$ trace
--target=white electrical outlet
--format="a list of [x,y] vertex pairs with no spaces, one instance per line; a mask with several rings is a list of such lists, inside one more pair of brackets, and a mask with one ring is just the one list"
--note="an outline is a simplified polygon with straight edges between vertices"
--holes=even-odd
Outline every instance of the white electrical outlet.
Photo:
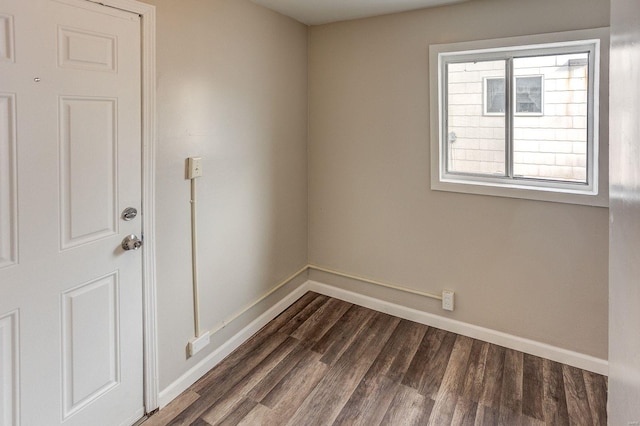
[[454,291],[448,290],[443,290],[442,293],[442,309],[450,311],[454,311]]
[[191,157],[187,159],[187,179],[192,179],[203,176],[202,167],[202,157]]
[[188,346],[188,350],[189,356],[193,356],[207,346],[210,342],[210,335],[209,330],[200,336],[189,341]]

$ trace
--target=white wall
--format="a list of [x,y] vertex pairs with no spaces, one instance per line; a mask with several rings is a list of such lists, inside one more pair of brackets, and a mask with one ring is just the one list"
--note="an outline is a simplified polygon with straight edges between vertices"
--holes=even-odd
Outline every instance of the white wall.
[[205,331],[264,294],[279,281],[307,263],[307,30],[305,26],[245,0],[147,0],[157,6],[157,94],[158,116],[157,175],[157,255],[160,385],[162,390],[280,298],[285,288],[214,337],[211,346],[188,360],[185,347],[193,334],[191,271],[189,183],[184,177],[186,156],[203,156],[205,176],[198,180],[199,250],[201,292],[201,325]]
[[[429,104],[428,45],[435,44],[609,26],[609,2],[601,0],[477,0],[451,6],[313,27],[309,38],[310,125],[309,144],[309,179],[310,261],[321,266],[436,293],[445,287],[457,291],[457,310],[450,314],[440,310],[438,302],[312,272],[312,278],[426,311],[598,357],[607,359],[608,210],[601,208],[431,191],[429,179]],[[607,118],[606,78],[601,99],[602,117]],[[607,136],[606,118],[601,129],[601,138]]]
[[609,424],[614,425],[640,424],[640,286],[640,166],[640,145],[638,141],[640,133],[640,97],[640,28],[638,24],[640,13],[640,3],[636,0],[611,0],[611,139],[610,176],[611,213],[610,240],[610,317],[609,336],[610,340],[609,361]]

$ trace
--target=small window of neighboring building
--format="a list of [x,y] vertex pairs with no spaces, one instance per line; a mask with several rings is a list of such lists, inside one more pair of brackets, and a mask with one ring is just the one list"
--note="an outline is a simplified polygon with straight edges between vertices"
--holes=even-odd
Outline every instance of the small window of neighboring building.
[[600,73],[600,48],[609,44],[600,40],[607,35],[603,30],[580,31],[519,38],[431,46],[431,76],[432,94],[436,99],[432,106],[432,189],[594,205],[607,205],[608,201],[598,190],[602,179],[599,161],[600,150],[598,132]]
[[[536,114],[541,115],[543,111],[543,75],[536,76],[515,76],[515,115]],[[501,77],[484,77],[484,84],[485,91],[484,102],[484,115],[503,115],[505,112],[505,79]]]

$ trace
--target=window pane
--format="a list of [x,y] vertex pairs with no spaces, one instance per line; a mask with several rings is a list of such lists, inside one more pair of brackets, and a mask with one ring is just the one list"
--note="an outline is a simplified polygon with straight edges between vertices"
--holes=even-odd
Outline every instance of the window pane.
[[516,114],[522,114],[531,113],[538,114],[542,113],[542,76],[530,76],[526,77],[515,77],[516,85],[515,83],[516,91],[515,96]]
[[588,53],[554,55],[514,58],[514,73],[516,77],[516,114],[514,118],[514,173],[515,177],[574,182],[586,182],[587,170],[587,133]]
[[[505,95],[504,90],[505,60],[451,63],[447,65],[447,139],[446,144],[447,172],[495,175],[505,176],[505,119],[504,115]],[[491,111],[496,115],[487,113],[487,108]]]
[[485,114],[504,114],[505,110],[505,78],[485,78],[486,92],[486,103]]

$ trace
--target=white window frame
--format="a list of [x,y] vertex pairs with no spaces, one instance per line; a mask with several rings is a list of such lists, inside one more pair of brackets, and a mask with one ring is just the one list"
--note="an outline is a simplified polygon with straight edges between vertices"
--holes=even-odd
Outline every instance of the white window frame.
[[[518,37],[434,45],[430,45],[431,130],[431,189],[436,190],[587,205],[608,207],[608,151],[606,142],[608,109],[600,104],[600,95],[607,96],[608,80],[608,57],[609,35],[608,28],[592,29]],[[457,61],[461,62],[477,59],[494,59],[511,58],[516,52],[530,54],[557,54],[590,51],[589,106],[588,111],[587,184],[525,178],[447,172],[446,151],[447,135],[445,103],[446,63]]]

